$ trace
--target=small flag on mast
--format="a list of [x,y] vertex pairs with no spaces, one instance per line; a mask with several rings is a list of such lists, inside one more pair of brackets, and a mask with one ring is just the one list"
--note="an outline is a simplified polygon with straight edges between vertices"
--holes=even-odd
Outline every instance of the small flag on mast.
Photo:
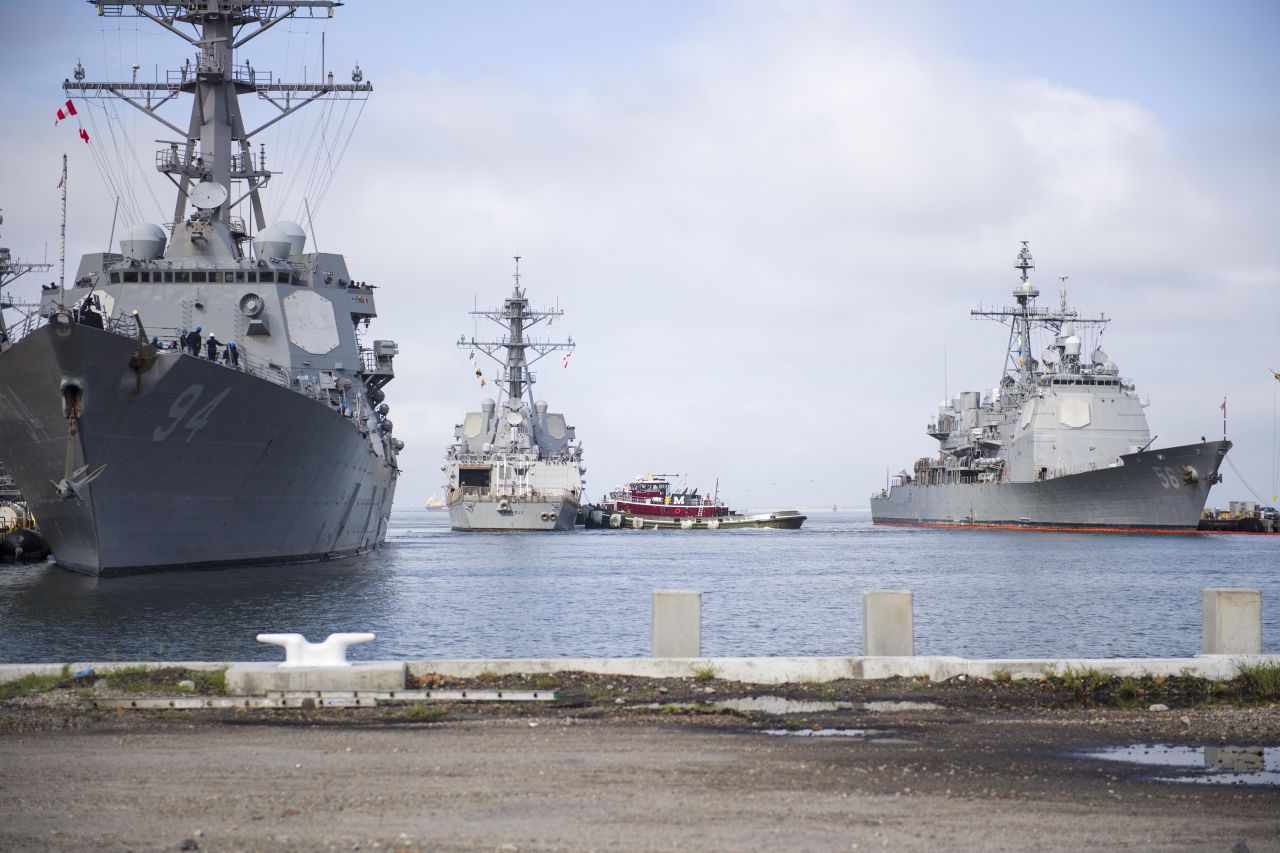
[[89,135],[84,128],[79,128],[79,135],[87,145],[89,143],[90,139]]
[[58,109],[56,115],[55,126],[62,120],[63,120],[69,116],[76,116],[77,112],[73,104],[72,100],[68,99],[65,103],[64,107]]
[[573,351],[571,351],[564,357],[563,367],[566,368],[569,366],[570,359],[573,354]]

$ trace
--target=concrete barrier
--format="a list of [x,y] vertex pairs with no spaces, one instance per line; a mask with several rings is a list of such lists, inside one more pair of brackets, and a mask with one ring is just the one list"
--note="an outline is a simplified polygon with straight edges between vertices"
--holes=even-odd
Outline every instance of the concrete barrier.
[[1202,618],[1203,628],[1202,653],[1206,655],[1257,655],[1261,653],[1261,591],[1253,589],[1218,588],[1205,588],[1202,592]]
[[398,690],[405,689],[406,666],[404,662],[387,661],[350,663],[339,666],[286,666],[275,663],[239,663],[231,665],[226,672],[226,692],[235,695],[262,695],[269,691],[347,690],[354,691]]
[[651,656],[655,658],[697,658],[701,656],[701,592],[688,590],[653,590],[652,595],[651,634]]
[[[971,659],[941,656],[885,657],[550,658],[538,659],[432,659],[403,662],[357,663],[345,668],[280,668],[277,664],[233,663],[227,671],[228,692],[248,696],[268,690],[397,690],[407,674],[417,676],[436,674],[468,679],[487,673],[502,675],[535,675],[574,672],[650,678],[694,678],[698,669],[711,664],[720,679],[761,685],[853,679],[924,678],[940,681],[959,676],[991,678],[1042,679],[1045,675],[1092,669],[1114,677],[1179,676],[1223,680],[1237,676],[1239,665],[1280,665],[1280,655],[1213,655],[1184,658],[1109,658]],[[178,666],[197,670],[217,670],[229,666],[222,662],[136,662],[108,664],[71,663],[0,664],[0,684],[30,674],[60,674],[67,666],[73,670],[92,665],[100,676],[114,668]]]
[[873,590],[863,592],[863,625],[864,653],[868,656],[894,656],[909,657],[914,655],[913,616],[912,592],[906,591]]

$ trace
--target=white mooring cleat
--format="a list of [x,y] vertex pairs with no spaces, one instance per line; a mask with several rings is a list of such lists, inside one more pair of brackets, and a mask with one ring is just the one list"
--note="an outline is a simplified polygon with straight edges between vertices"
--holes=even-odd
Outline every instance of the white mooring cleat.
[[258,634],[256,638],[259,642],[283,646],[287,657],[280,667],[337,666],[351,666],[346,657],[347,650],[351,645],[372,641],[376,635],[372,633],[337,633],[329,635],[323,642],[315,643],[307,641],[303,634],[296,633],[283,633],[279,634]]

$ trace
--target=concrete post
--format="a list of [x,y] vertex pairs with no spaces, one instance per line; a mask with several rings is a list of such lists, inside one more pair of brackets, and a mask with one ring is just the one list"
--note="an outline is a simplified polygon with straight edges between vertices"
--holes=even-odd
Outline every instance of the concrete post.
[[864,655],[869,656],[914,656],[912,591],[875,590],[863,592]]
[[688,590],[653,590],[652,595],[651,640],[651,657],[701,658],[701,592]]
[[1261,590],[1251,589],[1217,588],[1204,588],[1202,592],[1202,612],[1203,632],[1202,653],[1207,655],[1220,654],[1261,654]]

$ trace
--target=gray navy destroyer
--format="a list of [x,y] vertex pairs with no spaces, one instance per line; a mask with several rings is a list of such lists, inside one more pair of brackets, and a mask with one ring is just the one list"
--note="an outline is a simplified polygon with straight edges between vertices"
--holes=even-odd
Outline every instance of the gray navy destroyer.
[[[1038,290],[1028,277],[1035,264],[1025,241],[1015,264],[1022,278],[1013,291],[1015,306],[970,312],[974,317],[997,320],[1010,326],[1005,368],[999,384],[985,397],[979,392],[964,392],[943,403],[926,432],[940,443],[939,456],[921,458],[870,499],[873,521],[878,524],[1179,532],[1195,531],[1211,486],[1222,480],[1218,470],[1232,444],[1225,439],[1156,449],[1134,383],[1121,377],[1116,365],[1097,344],[1108,317],[1083,317],[1066,303],[1065,281],[1057,307],[1037,307]],[[1033,356],[1036,335],[1048,340],[1038,359]],[[1092,337],[1093,347],[1086,355],[1085,338]]]
[[[382,387],[392,378],[395,343],[362,338],[375,311],[373,289],[354,282],[342,255],[305,250],[304,231],[292,222],[266,223],[260,192],[272,178],[257,134],[309,103],[328,98],[365,99],[372,88],[357,67],[350,82],[287,83],[235,56],[240,47],[287,18],[328,17],[340,3],[315,0],[263,4],[215,0],[178,0],[167,3],[94,3],[99,16],[142,16],[189,43],[196,55],[184,67],[150,84],[134,80],[89,83],[80,65],[63,86],[69,97],[118,99],[161,123],[167,134],[154,165],[178,190],[172,221],[165,226],[138,224],[124,231],[119,251],[84,255],[71,286],[45,289],[41,309],[0,344],[0,447],[11,475],[28,503],[60,566],[95,575],[252,563],[315,560],[367,552],[384,542],[402,443],[392,437]],[[278,111],[264,125],[247,128],[240,95]],[[160,114],[161,106],[192,95],[190,116],[175,124]],[[254,234],[232,212],[242,201],[251,209]]]
[[[560,309],[536,310],[531,307],[520,282],[518,256],[514,288],[501,309],[471,312],[474,316],[487,318],[508,331],[501,340],[459,339],[458,347],[483,354],[502,366],[496,382],[497,399],[487,398],[455,428],[455,443],[448,448],[445,467],[447,500],[453,530],[495,532],[573,530],[582,500],[584,467],[581,446],[563,414],[549,412],[547,402],[533,398],[535,376],[529,367],[554,352],[574,349],[572,338],[560,343],[529,338],[528,333],[537,323],[550,323],[563,314]],[[475,371],[483,386],[488,383],[478,366]]]

